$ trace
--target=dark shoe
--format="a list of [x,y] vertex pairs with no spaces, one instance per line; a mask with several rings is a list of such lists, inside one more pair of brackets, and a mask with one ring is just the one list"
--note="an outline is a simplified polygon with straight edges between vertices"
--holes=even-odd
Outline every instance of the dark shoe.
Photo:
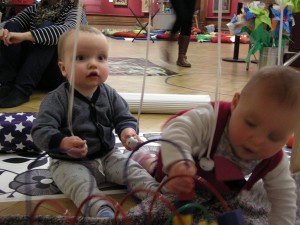
[[184,55],[179,55],[177,62],[176,62],[178,66],[185,67],[191,67],[191,64],[187,61],[187,57]]
[[0,101],[0,108],[9,108],[16,107],[25,103],[29,101],[29,96],[24,95],[21,91],[15,88],[13,88],[6,97],[5,97],[1,100]]
[[187,59],[186,55],[187,51],[190,41],[190,36],[180,35],[178,41],[179,48],[178,51],[178,56],[177,65],[183,67],[191,67],[191,65],[187,60]]
[[8,85],[1,85],[0,88],[0,101],[7,96],[12,89],[12,87]]

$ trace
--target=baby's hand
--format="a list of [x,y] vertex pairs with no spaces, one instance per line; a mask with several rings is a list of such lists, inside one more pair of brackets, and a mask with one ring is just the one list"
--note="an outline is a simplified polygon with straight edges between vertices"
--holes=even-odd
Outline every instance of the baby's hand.
[[60,147],[64,152],[65,153],[71,157],[76,158],[82,158],[86,156],[87,152],[87,148],[86,141],[76,136],[70,136],[72,137],[67,137],[63,138],[60,144]]
[[181,175],[187,175],[192,177],[183,177],[185,176],[175,178],[170,180],[167,184],[166,182],[166,187],[170,193],[176,193],[174,194],[183,193],[189,193],[193,191],[194,190],[195,182],[193,177],[195,176],[197,172],[197,168],[196,167],[192,161],[183,160],[174,164],[170,167],[168,175],[169,179],[176,176]]
[[128,150],[133,150],[134,148],[135,147],[131,147],[127,144],[126,140],[132,137],[136,139],[137,140],[137,144],[142,144],[143,142],[138,135],[137,135],[135,130],[131,128],[126,128],[122,130],[121,135],[121,141],[124,147]]

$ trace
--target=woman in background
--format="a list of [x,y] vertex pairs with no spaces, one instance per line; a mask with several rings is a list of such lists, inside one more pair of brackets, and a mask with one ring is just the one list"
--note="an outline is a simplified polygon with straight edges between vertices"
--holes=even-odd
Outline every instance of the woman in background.
[[173,25],[170,36],[168,45],[166,49],[165,54],[166,61],[170,61],[170,53],[169,51],[172,41],[176,40],[176,36],[177,32],[181,32],[180,33],[178,40],[178,46],[179,44],[178,52],[178,56],[176,64],[179,66],[184,67],[191,67],[191,64],[187,61],[187,57],[186,55],[190,41],[191,29],[192,29],[193,17],[197,0],[171,0],[171,3],[174,10],[176,14],[176,19]]
[[[0,108],[9,108],[18,106],[28,101],[30,96],[35,88],[39,86],[43,89],[52,90],[65,80],[60,71],[57,64],[57,46],[58,38],[66,31],[71,28],[76,26],[77,8],[77,2],[73,2],[69,0],[42,0],[42,1],[26,8],[14,17],[0,25]],[[81,24],[87,24],[85,12],[82,12],[81,19]]]

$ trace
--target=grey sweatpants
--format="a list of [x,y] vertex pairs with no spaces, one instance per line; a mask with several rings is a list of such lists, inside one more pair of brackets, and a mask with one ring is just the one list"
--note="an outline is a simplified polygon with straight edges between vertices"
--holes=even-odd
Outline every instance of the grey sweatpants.
[[[128,158],[128,156],[123,154],[117,150],[112,150],[110,153],[103,157],[98,159],[81,161],[67,161],[55,159],[51,159],[49,169],[52,173],[53,179],[61,191],[74,202],[77,207],[88,197],[91,195],[103,195],[103,192],[99,190],[98,186],[102,183],[109,182],[123,185],[125,181],[124,174],[125,165]],[[127,179],[130,190],[141,188],[156,191],[159,185],[159,184],[148,172],[135,161],[130,159],[127,167],[128,173],[128,177]],[[110,205],[112,206],[110,202],[101,198],[93,198],[82,208],[81,212],[85,215],[95,217],[101,206],[106,205]],[[142,199],[148,197],[144,192],[136,196]]]

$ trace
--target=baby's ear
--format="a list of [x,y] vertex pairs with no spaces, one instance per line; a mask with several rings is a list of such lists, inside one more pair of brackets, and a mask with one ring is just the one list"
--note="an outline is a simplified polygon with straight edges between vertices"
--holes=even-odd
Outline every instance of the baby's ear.
[[63,76],[66,77],[67,75],[67,73],[63,62],[61,60],[60,62],[59,60],[58,65]]
[[235,93],[231,102],[231,111],[235,109],[239,101],[240,97],[240,93]]

